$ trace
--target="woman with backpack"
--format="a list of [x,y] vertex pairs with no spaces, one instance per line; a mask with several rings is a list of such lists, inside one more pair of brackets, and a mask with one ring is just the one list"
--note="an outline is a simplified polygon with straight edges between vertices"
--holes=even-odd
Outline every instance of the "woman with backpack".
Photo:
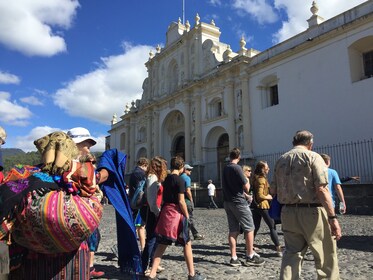
[[[144,250],[142,254],[142,266],[145,271],[145,276],[148,276],[150,273],[151,267],[148,267],[149,263],[151,265],[153,260],[153,256],[156,248],[156,237],[154,233],[158,217],[160,212],[162,201],[163,187],[161,183],[163,182],[167,175],[167,163],[165,159],[159,156],[157,156],[151,159],[149,167],[147,174],[146,185],[146,196],[148,207],[147,206],[146,223],[146,239],[145,246]],[[160,272],[164,270],[164,267],[158,266],[157,272]]]
[[155,231],[157,238],[157,247],[155,251],[150,274],[147,276],[149,280],[158,279],[156,275],[162,257],[167,247],[173,243],[181,244],[184,248],[184,257],[187,265],[188,273],[188,280],[205,280],[206,278],[195,271],[194,266],[191,240],[189,233],[189,216],[184,196],[185,190],[185,186],[184,182],[180,176],[184,169],[184,161],[181,157],[177,156],[172,158],[170,164],[171,172],[166,178],[163,183],[163,203]]

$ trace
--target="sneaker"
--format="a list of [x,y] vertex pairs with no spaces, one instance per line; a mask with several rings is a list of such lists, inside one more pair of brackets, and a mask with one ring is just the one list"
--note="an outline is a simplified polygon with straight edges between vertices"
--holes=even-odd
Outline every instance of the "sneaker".
[[241,266],[241,262],[238,258],[236,259],[231,258],[230,263],[231,266],[236,267]]
[[194,234],[194,240],[203,240],[206,238],[204,236],[200,234],[196,234],[195,236]]
[[276,254],[278,257],[282,257],[283,255],[282,251],[283,251],[282,247],[280,246],[276,246]]
[[102,271],[96,271],[95,268],[94,268],[90,270],[90,279],[100,278],[101,277],[105,275],[106,274]]
[[188,280],[205,280],[208,278],[202,275],[198,272],[197,273],[196,271],[194,276],[188,275]]
[[111,250],[114,255],[118,258],[118,247],[116,243],[115,245],[111,247]]
[[254,256],[252,258],[248,257],[247,257],[245,262],[244,265],[247,266],[262,266],[265,262],[264,260],[256,255],[252,255]]
[[145,277],[149,277],[151,270],[152,269],[146,269],[144,273],[144,275]]
[[254,250],[254,256],[256,256],[260,258],[260,255],[256,252]]
[[159,265],[157,269],[157,273],[160,273],[166,269],[160,265]]
[[[260,258],[260,255],[254,251],[253,252],[253,256],[258,256],[256,257]],[[246,259],[249,258],[248,254],[247,256],[246,254]]]

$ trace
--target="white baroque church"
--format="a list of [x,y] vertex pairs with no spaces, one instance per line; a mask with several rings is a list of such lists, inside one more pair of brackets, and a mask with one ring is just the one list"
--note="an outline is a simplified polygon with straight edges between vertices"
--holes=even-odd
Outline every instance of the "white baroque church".
[[264,51],[247,48],[243,37],[240,42],[240,49],[234,52],[229,45],[219,41],[221,32],[214,22],[203,23],[197,14],[193,27],[188,21],[183,25],[180,20],[168,26],[165,46],[156,48],[155,53],[150,52],[147,63],[148,77],[144,80],[142,97],[126,107],[119,121],[114,117],[106,142],[107,148],[115,148],[127,154],[127,173],[133,169],[138,158],[142,156],[150,158],[159,154],[169,161],[172,156],[180,155],[197,170],[195,181],[204,182],[209,178],[219,182],[221,167],[233,147],[240,147],[244,159],[255,160],[257,156],[287,150],[291,147],[292,137],[297,130],[304,129],[310,130],[315,135],[315,145],[322,145],[373,138],[373,1],[368,1],[326,21],[318,13],[317,5],[313,1],[307,30]]

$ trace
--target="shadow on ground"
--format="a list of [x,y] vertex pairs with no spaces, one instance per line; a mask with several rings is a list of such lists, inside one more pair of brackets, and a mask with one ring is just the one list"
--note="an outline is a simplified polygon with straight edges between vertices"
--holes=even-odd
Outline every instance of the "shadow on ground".
[[342,248],[347,249],[360,251],[365,252],[373,252],[373,238],[370,236],[342,236],[342,237],[337,243],[338,248]]

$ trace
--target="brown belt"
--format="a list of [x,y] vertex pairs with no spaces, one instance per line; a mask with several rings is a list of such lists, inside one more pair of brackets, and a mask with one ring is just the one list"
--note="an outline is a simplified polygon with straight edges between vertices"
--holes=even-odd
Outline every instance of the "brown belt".
[[316,207],[322,207],[322,204],[316,203],[302,203],[298,204],[285,204],[285,206],[290,207],[309,207],[307,208]]

